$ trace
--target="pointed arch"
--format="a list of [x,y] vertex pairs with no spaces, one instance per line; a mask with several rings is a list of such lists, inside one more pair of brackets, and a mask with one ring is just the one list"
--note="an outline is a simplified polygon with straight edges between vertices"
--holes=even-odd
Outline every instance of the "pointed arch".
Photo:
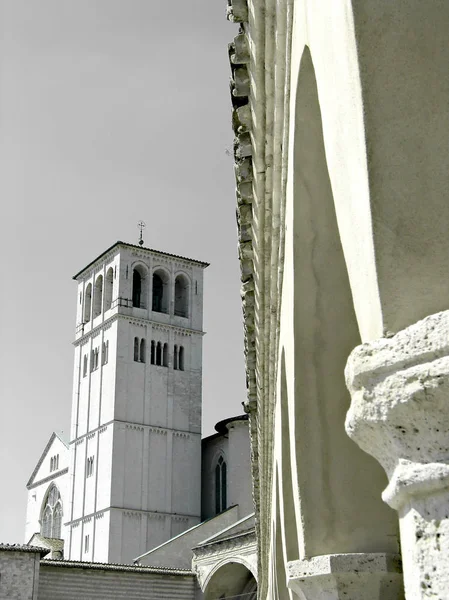
[[175,315],[187,318],[189,314],[189,295],[190,287],[188,278],[185,275],[181,274],[176,276],[175,283],[175,296],[174,313]]
[[47,493],[44,498],[43,504],[41,510],[41,533],[44,537],[53,538],[60,538],[63,513],[63,508],[62,501],[59,490],[53,482],[48,489]]
[[104,311],[110,310],[112,305],[113,289],[113,281],[114,275],[112,266],[107,270],[105,282],[104,299]]
[[84,323],[90,322],[91,316],[92,292],[92,285],[93,284],[89,283],[86,288],[85,292],[84,305],[84,320],[83,318]]
[[215,472],[215,509],[216,515],[223,511],[227,508],[227,465],[224,457],[221,453],[216,463]]

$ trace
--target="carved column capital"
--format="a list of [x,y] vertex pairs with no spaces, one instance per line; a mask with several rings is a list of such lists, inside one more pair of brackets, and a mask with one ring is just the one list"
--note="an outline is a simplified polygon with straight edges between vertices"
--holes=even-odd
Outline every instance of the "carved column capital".
[[364,450],[376,458],[383,467],[390,481],[382,496],[384,501],[399,512],[406,593],[407,598],[427,598],[427,593],[446,594],[449,584],[449,310],[428,317],[403,330],[391,338],[385,338],[361,345],[350,354],[346,369],[346,382],[352,397],[352,403],[346,419],[346,432]]

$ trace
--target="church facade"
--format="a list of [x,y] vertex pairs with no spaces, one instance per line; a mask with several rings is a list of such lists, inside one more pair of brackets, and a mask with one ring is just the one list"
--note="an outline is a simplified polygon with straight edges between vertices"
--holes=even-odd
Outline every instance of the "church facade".
[[73,590],[62,597],[72,598],[78,584],[93,598],[107,596],[111,578],[119,578],[116,597],[133,597],[157,581],[159,597],[211,598],[217,587],[225,593],[250,589],[255,598],[257,583],[256,551],[250,471],[250,453],[247,415],[233,417],[216,424],[216,434],[201,440],[202,376],[203,273],[206,263],[118,241],[75,275],[77,306],[71,424],[69,440],[57,432],[52,434],[27,484],[28,494],[25,546],[2,548],[9,565],[15,564],[17,557],[44,554],[39,560],[41,580],[34,578],[36,598],[58,598],[67,578],[73,581]]

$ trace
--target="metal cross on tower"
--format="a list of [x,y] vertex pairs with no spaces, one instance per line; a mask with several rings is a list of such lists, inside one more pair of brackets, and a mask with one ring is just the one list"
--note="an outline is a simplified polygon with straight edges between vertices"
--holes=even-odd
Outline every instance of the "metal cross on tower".
[[138,228],[140,229],[139,244],[141,247],[144,243],[143,236],[143,230],[146,226],[145,222],[141,220],[141,221],[138,222]]

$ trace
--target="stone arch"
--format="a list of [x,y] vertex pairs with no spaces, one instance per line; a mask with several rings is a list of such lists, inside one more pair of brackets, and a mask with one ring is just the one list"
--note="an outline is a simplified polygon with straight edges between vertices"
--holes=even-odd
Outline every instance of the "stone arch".
[[102,310],[103,298],[103,275],[99,274],[95,281],[94,295],[93,310],[93,318],[100,316]]
[[257,581],[253,571],[253,567],[242,557],[235,556],[232,560],[226,559],[218,562],[208,575],[204,582],[203,586],[204,600],[213,600],[223,597],[231,597],[235,600],[256,600],[257,596]]
[[148,283],[147,276],[148,272],[146,266],[140,263],[137,263],[132,266],[132,305],[136,308],[147,308]]
[[84,303],[84,317],[83,319],[84,323],[88,323],[90,321],[91,317],[92,294],[92,284],[90,283],[86,286],[85,290]]
[[[293,226],[286,241],[286,258],[289,262],[286,273],[291,285],[287,292],[292,294],[291,315],[280,327],[293,332],[293,339],[288,347],[290,372],[288,379],[294,382],[286,401],[288,405],[294,501],[298,516],[298,546],[300,555],[312,556],[332,553],[370,551],[385,551],[396,530],[394,515],[388,515],[380,500],[380,494],[385,485],[385,477],[374,460],[356,449],[345,434],[344,421],[350,402],[344,379],[344,370],[347,358],[352,349],[361,342],[336,215],[333,191],[329,175],[317,83],[311,53],[306,45],[301,60],[295,98],[295,117],[291,161],[292,195],[288,200]],[[362,503],[365,511],[358,510]]]
[[169,313],[169,299],[170,277],[167,271],[161,267],[157,267],[153,272],[152,283],[152,309],[154,312]]
[[114,277],[113,268],[111,267],[107,270],[105,279],[104,300],[104,312],[110,309],[112,305],[113,289],[113,281]]
[[45,495],[41,508],[40,522],[41,526],[41,533],[44,537],[53,538],[61,538],[61,530],[63,511],[62,499],[58,488],[55,483],[52,482],[49,486]]
[[190,285],[190,279],[184,273],[180,273],[175,276],[174,297],[174,312],[175,316],[179,316],[187,318],[189,315],[189,307]]

